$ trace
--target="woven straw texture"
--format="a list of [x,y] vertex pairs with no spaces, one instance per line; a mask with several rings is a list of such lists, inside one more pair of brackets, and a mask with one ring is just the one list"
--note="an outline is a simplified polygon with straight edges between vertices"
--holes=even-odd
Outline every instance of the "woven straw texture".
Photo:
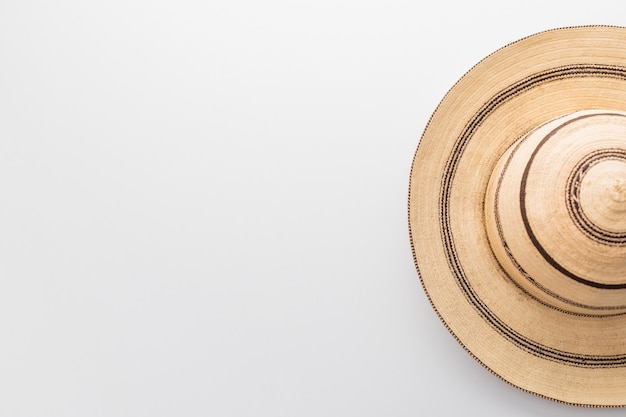
[[412,165],[409,194],[409,229],[416,267],[431,303],[450,332],[483,365],[504,380],[528,392],[569,404],[592,406],[626,406],[626,28],[593,26],[557,29],[530,36],[498,50],[475,66],[451,89],[434,112],[422,136]]

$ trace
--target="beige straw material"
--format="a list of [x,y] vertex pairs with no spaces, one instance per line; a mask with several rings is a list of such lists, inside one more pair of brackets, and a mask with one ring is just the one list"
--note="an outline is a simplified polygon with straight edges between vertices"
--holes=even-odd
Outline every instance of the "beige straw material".
[[409,222],[411,243],[418,272],[431,303],[451,333],[485,367],[508,382],[524,390],[565,403],[590,406],[626,406],[626,28],[596,26],[558,29],[531,36],[502,48],[476,65],[448,92],[432,116],[421,139],[412,166],[409,195]]

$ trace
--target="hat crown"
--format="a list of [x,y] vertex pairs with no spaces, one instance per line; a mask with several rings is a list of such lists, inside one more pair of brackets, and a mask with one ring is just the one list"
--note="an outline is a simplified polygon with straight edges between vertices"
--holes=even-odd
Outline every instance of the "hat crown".
[[626,161],[620,160],[609,160],[591,167],[585,175],[580,184],[580,203],[582,210],[592,222],[602,229],[618,232],[626,232]]
[[518,140],[500,159],[491,177],[487,190],[485,210],[488,236],[493,251],[502,267],[520,288],[542,302],[572,312],[588,314],[612,314],[626,311],[626,113],[608,110],[579,111],[553,120],[533,130]]

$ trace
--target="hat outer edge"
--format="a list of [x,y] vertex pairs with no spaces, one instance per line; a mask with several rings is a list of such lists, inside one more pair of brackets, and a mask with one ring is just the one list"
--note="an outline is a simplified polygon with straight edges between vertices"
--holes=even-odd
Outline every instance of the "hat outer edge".
[[411,165],[408,187],[408,202],[407,206],[409,239],[415,268],[426,296],[437,316],[447,330],[465,351],[486,370],[509,385],[529,394],[565,405],[589,408],[623,408],[626,404],[606,404],[569,401],[554,397],[523,387],[512,382],[501,375],[476,356],[450,327],[434,302],[422,276],[414,243],[414,231],[411,223],[411,206],[414,174],[416,170],[416,162],[425,136],[435,116],[457,86],[464,80],[479,66],[502,50],[529,39],[546,34],[571,30],[590,29],[596,28],[603,29],[626,29],[625,27],[614,25],[584,25],[580,26],[567,26],[540,31],[507,44],[488,55],[471,67],[462,77],[457,80],[440,101],[428,120],[418,143]]

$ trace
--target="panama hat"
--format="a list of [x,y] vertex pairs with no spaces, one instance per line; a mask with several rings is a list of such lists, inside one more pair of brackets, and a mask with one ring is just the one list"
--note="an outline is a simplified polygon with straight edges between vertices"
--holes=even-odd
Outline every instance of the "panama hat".
[[450,90],[433,113],[418,144],[411,169],[409,191],[409,230],[415,265],[430,302],[448,330],[473,357],[494,374],[518,388],[543,397],[570,404],[590,406],[626,406],[626,27],[588,26],[550,30],[521,39],[493,53],[469,70]]

